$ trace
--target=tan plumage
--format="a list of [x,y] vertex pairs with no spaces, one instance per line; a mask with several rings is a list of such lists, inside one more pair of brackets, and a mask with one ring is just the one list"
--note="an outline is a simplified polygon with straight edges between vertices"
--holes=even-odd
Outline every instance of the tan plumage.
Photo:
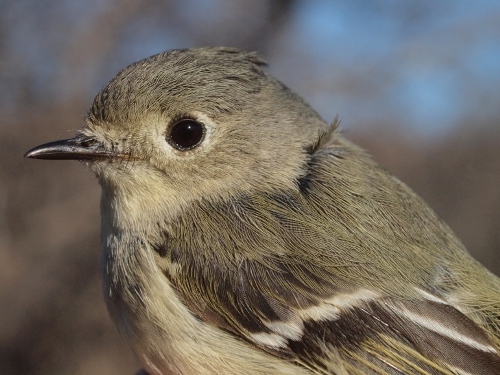
[[102,183],[102,265],[104,293],[111,315],[150,374],[500,374],[500,281],[469,256],[451,230],[405,185],[379,167],[366,153],[340,136],[336,122],[329,126],[301,99],[261,70],[262,62],[256,56],[229,49],[208,48],[165,52],[134,64],[119,73],[93,102],[85,129],[73,139],[40,146],[29,152],[28,157],[84,159]]

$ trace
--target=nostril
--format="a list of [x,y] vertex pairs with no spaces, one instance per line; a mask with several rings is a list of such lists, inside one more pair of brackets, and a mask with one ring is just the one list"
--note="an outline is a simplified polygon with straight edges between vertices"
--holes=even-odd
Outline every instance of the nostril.
[[99,142],[94,138],[90,137],[80,138],[79,142],[81,146],[86,148],[90,148],[96,145]]

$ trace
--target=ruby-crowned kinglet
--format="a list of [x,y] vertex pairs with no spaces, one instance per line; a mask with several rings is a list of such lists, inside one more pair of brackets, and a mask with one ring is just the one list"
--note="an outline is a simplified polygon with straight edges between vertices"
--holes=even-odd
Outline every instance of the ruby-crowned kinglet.
[[112,318],[150,374],[340,374],[500,374],[500,280],[471,258],[455,235],[418,196],[402,183],[379,167],[367,154],[338,134],[337,121],[329,127],[304,101],[262,70],[263,62],[255,55],[223,47],[168,51],[133,64],[119,73],[95,98],[86,120],[87,126],[73,138],[41,145],[26,153],[29,158],[82,160],[97,176],[102,188],[102,271],[104,295]]

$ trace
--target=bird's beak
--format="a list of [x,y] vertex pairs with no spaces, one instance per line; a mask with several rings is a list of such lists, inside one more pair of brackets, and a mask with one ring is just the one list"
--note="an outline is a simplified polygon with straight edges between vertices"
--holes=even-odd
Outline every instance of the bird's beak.
[[112,158],[118,156],[114,153],[105,149],[102,143],[91,137],[87,137],[77,136],[78,137],[51,142],[40,145],[28,151],[24,156],[27,158],[53,160],[94,160]]

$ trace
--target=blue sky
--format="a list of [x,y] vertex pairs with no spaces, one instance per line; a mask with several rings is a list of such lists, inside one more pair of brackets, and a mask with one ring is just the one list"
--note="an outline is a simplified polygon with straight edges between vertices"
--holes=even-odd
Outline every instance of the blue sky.
[[[300,2],[290,29],[293,35],[288,39],[298,41],[298,45],[314,60],[315,79],[332,76],[331,91],[318,90],[312,99],[313,104],[325,118],[331,118],[338,112],[350,125],[375,119],[384,122],[389,116],[395,121],[423,133],[433,134],[442,132],[460,124],[462,119],[469,117],[475,112],[493,116],[500,112],[500,1],[486,1],[422,2],[421,6],[436,7],[433,16],[420,20],[414,13],[419,10],[403,7],[399,1],[381,1],[318,1]],[[373,89],[373,95],[366,95],[353,89],[347,96],[343,91],[335,92],[335,81],[342,82],[343,77],[335,77],[335,69],[342,71],[359,71],[359,76],[367,82],[374,80],[373,85],[360,85],[359,90]],[[383,75],[386,84],[374,75]]]
[[[289,17],[261,52],[270,63],[269,72],[303,96],[328,121],[340,114],[344,127],[356,129],[377,124],[388,124],[410,129],[425,135],[438,135],[475,119],[496,120],[500,115],[500,2],[496,0],[465,1],[433,0],[406,1],[394,0],[304,0],[294,2]],[[227,45],[240,47],[238,36],[248,34],[264,22],[262,12],[264,0],[252,3],[236,0],[173,1],[157,12],[141,13],[129,20],[126,27],[117,34],[118,38],[104,62],[83,62],[67,60],[66,51],[93,50],[94,40],[87,45],[71,46],[75,39],[79,42],[92,27],[92,21],[121,5],[120,1],[90,0],[83,5],[77,0],[49,1],[43,5],[31,0],[0,4],[0,20],[9,32],[4,41],[5,52],[1,58],[0,81],[0,109],[4,112],[13,109],[26,90],[25,82],[32,82],[30,93],[44,100],[69,97],[79,86],[90,99],[118,70],[134,61],[167,49],[203,45]],[[175,14],[173,18],[160,12]]]

